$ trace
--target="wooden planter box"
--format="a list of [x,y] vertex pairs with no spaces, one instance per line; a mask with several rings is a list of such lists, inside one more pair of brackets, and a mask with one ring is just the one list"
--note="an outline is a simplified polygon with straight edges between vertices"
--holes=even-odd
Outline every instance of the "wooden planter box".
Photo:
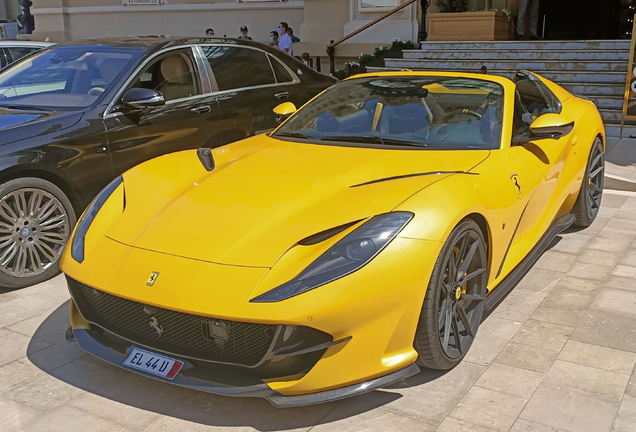
[[428,36],[427,41],[478,41],[509,40],[513,38],[513,26],[512,21],[508,19],[507,15],[501,12],[466,12],[462,13],[434,13],[428,14],[429,24]]

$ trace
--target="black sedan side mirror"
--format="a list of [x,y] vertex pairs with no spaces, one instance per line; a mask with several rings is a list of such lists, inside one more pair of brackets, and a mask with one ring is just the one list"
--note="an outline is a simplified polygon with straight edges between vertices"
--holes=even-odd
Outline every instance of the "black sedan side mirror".
[[512,145],[523,145],[529,142],[545,139],[558,139],[571,133],[574,127],[574,122],[567,118],[559,114],[552,113],[548,113],[537,118],[530,126],[531,136],[523,136],[513,137]]
[[141,88],[132,88],[126,92],[122,98],[122,105],[127,108],[136,110],[157,107],[165,105],[165,99],[162,93],[156,91],[151,89]]

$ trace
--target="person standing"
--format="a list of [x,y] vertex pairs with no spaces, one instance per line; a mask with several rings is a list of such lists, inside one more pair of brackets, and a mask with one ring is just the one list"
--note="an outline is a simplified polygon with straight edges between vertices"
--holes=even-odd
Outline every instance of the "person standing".
[[288,28],[287,33],[291,38],[292,39],[292,43],[296,43],[300,42],[300,38],[294,36],[293,30],[292,28]]
[[278,32],[276,31],[271,31],[269,37],[270,44],[269,45],[275,48],[278,48]]
[[206,36],[209,37],[213,37],[215,36],[214,31],[212,28],[208,28],[207,30],[206,28]]
[[518,40],[524,37],[525,27],[525,20],[527,14],[529,21],[530,39],[535,40],[539,39],[537,32],[539,7],[539,0],[520,0],[519,11],[517,19],[517,27],[516,31]]
[[279,42],[279,49],[290,55],[293,55],[293,43],[291,38],[287,32],[289,27],[286,22],[280,22],[278,27],[278,31],[280,35]]
[[252,40],[253,39],[249,36],[248,35],[248,30],[247,26],[241,26],[240,30],[241,34],[241,36],[239,36],[239,38],[248,40]]

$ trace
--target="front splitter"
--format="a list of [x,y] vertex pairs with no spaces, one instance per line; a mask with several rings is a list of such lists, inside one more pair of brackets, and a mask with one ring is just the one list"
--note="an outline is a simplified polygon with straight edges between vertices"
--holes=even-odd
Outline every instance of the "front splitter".
[[106,362],[147,377],[181,386],[224,396],[239,397],[257,397],[266,399],[276,407],[283,408],[305,406],[329,402],[351,397],[399,382],[416,374],[420,371],[419,367],[414,363],[398,371],[364,382],[336,389],[301,395],[284,395],[272,389],[266,384],[255,378],[239,374],[229,377],[232,382],[228,382],[228,375],[225,371],[216,374],[213,370],[197,367],[184,358],[179,358],[184,364],[182,371],[171,380],[166,379],[124,366],[123,363],[131,349],[136,347],[132,344],[126,348],[126,354],[111,348],[106,340],[99,340],[86,329],[74,329],[73,333],[80,348]]

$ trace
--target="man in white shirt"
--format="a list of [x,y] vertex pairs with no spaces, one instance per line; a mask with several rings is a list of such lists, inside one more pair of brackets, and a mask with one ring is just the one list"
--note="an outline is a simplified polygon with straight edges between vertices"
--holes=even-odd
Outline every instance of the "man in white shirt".
[[293,45],[291,37],[287,34],[287,30],[289,27],[286,22],[281,22],[278,27],[278,31],[280,35],[279,41],[278,45],[280,50],[285,52],[289,54],[289,55],[293,55]]

